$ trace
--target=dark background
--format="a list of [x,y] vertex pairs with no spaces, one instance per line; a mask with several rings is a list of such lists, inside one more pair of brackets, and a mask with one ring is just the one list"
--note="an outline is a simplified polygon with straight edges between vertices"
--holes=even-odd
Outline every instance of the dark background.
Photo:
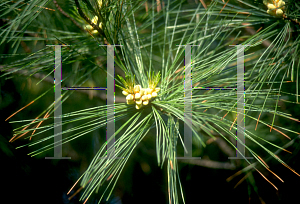
[[[36,157],[26,155],[38,147],[26,147],[15,149],[16,147],[26,144],[27,140],[21,139],[11,143],[7,142],[13,135],[13,129],[18,127],[18,123],[8,123],[12,121],[35,118],[41,112],[54,100],[54,94],[50,93],[14,116],[9,121],[5,121],[6,118],[33,100],[53,85],[46,81],[36,85],[40,79],[33,77],[15,75],[13,78],[0,77],[0,148],[1,168],[0,172],[1,178],[1,203],[45,203],[70,204],[83,203],[79,201],[80,193],[70,200],[67,199],[80,188],[78,184],[69,195],[66,194],[84,171],[101,145],[105,142],[105,128],[100,129],[73,141],[63,146],[64,156],[71,156],[72,160],[46,160],[44,156],[53,156],[51,150]],[[237,163],[238,168],[232,169],[210,168],[203,164],[193,165],[180,161],[179,165],[181,181],[183,186],[186,203],[230,203],[234,204],[259,203],[275,204],[280,203],[298,203],[300,177],[273,159],[268,164],[271,170],[284,180],[284,184],[262,167],[258,168],[268,179],[278,187],[278,191],[257,172],[253,171],[253,177],[256,185],[251,184],[249,180],[245,180],[235,188],[235,186],[246,174],[241,174],[229,182],[225,180],[243,167]],[[106,202],[104,198],[103,203],[168,203],[167,179],[166,166],[158,167],[155,151],[155,136],[150,134],[137,148],[132,155],[121,174],[110,200]],[[77,91],[64,104],[63,113],[106,104],[102,99]],[[221,162],[228,162],[227,155],[217,142],[211,142],[205,149],[194,145],[194,156],[200,156],[204,159]],[[282,152],[278,155],[299,174],[300,170],[299,159],[300,140],[296,139],[294,144],[287,148],[292,154]],[[294,118],[300,119],[300,109],[298,104],[281,104],[281,110],[292,114]],[[280,118],[276,120],[276,124],[299,132],[300,128],[297,122]],[[103,186],[99,193],[92,196],[87,203],[97,203],[106,186]],[[6,54],[11,52],[9,43],[0,46],[1,53]],[[273,131],[271,136],[280,138],[281,142],[276,144],[283,145],[289,141]],[[284,85],[282,91],[295,93],[295,86]],[[6,61],[1,58],[0,66]],[[1,19],[1,26],[6,22]],[[19,49],[24,52],[24,46]],[[106,82],[101,77],[99,81]],[[290,100],[295,100],[291,96]],[[270,115],[268,120],[272,120]],[[266,134],[262,130],[261,134]],[[0,75],[5,74],[1,71]],[[91,77],[90,81],[94,81]]]
[[[24,76],[6,80],[1,77],[1,125],[0,134],[1,156],[2,194],[2,199],[9,203],[29,202],[34,203],[79,203],[79,193],[69,201],[68,198],[79,188],[78,184],[68,196],[67,193],[85,169],[92,158],[96,142],[91,135],[87,135],[77,140],[71,142],[71,146],[63,145],[63,150],[68,152],[68,156],[72,156],[72,160],[46,160],[44,156],[32,157],[27,155],[31,149],[26,147],[14,149],[19,146],[26,144],[26,140],[17,140],[12,143],[8,142],[15,124],[4,120],[11,114],[28,103],[29,98],[34,98],[28,89],[26,84],[24,90],[20,91],[20,84],[29,82]],[[226,179],[237,172],[240,168],[234,170],[216,169],[179,162],[181,180],[184,190],[186,203],[193,203],[197,202],[212,203],[228,202],[233,203],[294,203],[297,199],[299,177],[277,161],[267,162],[275,173],[285,181],[281,183],[278,179],[263,168],[258,169],[272,182],[279,188],[278,192],[256,172],[253,173],[258,194],[254,190],[253,186],[245,180],[238,186],[234,188],[238,181],[243,178],[244,174],[238,176],[228,183]],[[112,200],[105,203],[168,203],[166,166],[158,167],[155,152],[154,135],[149,135],[138,147],[126,164],[112,196]],[[292,155],[284,152],[278,155],[299,173],[299,155],[297,150],[300,140],[297,139],[293,145],[288,148]],[[201,158],[219,161],[226,161],[227,155],[213,142],[202,151]],[[37,114],[44,109],[42,101],[38,104],[30,106],[14,116],[13,120],[20,120]],[[91,197],[88,203],[97,203],[101,192]],[[105,140],[105,130],[99,129],[96,135]],[[84,94],[76,92],[77,97],[89,97]],[[294,111],[296,107],[287,106],[287,110]],[[52,152],[45,154],[51,156]]]

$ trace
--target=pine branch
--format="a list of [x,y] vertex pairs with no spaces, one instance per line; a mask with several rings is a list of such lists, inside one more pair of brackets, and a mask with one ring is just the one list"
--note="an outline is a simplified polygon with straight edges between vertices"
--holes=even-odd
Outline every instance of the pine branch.
[[284,13],[283,15],[283,18],[289,21],[295,23],[293,24],[298,24],[300,27],[300,21],[299,23],[298,19],[293,19],[288,16],[287,17]]
[[[44,81],[53,84],[55,79],[49,76],[46,77],[46,75],[39,73],[37,73],[32,75],[33,77],[41,80],[42,78],[43,80]],[[23,70],[18,70],[17,72],[17,69],[12,69],[8,70],[5,70],[5,72],[12,72],[16,74],[22,74],[20,75],[30,76],[30,75],[27,71]],[[101,92],[93,91],[93,97],[95,97],[100,98],[100,99],[105,101],[106,99],[106,94]],[[126,101],[124,97],[115,96],[115,102],[118,103],[125,103]],[[84,93],[82,94],[90,95],[90,90],[81,90],[77,92],[80,93]],[[3,66],[0,66],[0,70],[3,69]]]
[[220,162],[207,159],[197,159],[187,160],[183,159],[185,160],[177,160],[180,162],[194,165],[201,166],[209,168],[218,169],[224,169],[235,170],[236,168],[237,167],[233,164],[228,162]]
[[74,0],[76,5],[76,7],[81,17],[96,30],[97,30],[99,34],[100,34],[107,39],[108,39],[103,31],[98,25],[93,23],[84,13],[81,8],[78,0]]
[[70,16],[61,8],[56,0],[53,0],[53,2],[54,4],[61,13],[68,18],[79,28],[83,31],[85,32],[87,31],[83,29],[81,25],[80,25]]

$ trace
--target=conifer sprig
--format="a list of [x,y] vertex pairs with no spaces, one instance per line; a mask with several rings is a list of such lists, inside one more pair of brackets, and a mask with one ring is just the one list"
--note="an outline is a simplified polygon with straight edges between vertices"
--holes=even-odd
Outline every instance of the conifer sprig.
[[[217,135],[223,138],[236,150],[235,145],[230,142],[230,138],[243,143],[236,135],[237,105],[236,90],[224,91],[217,87],[237,87],[236,56],[236,48],[228,45],[240,43],[244,45],[250,44],[245,50],[245,120],[250,122],[245,131],[245,136],[254,143],[256,147],[244,146],[263,167],[268,168],[256,151],[258,147],[287,167],[292,169],[272,151],[260,142],[265,142],[281,151],[286,149],[268,141],[265,136],[255,132],[257,125],[272,129],[291,139],[284,132],[300,134],[293,130],[275,125],[275,117],[282,117],[288,120],[298,120],[278,110],[278,104],[281,95],[287,94],[281,90],[287,76],[293,81],[298,80],[300,41],[297,24],[287,21],[284,16],[298,20],[298,6],[292,7],[292,3],[298,5],[296,1],[289,1],[280,19],[268,14],[263,2],[254,5],[241,0],[236,4],[217,0],[205,7],[200,4],[192,6],[181,1],[168,1],[159,13],[154,0],[146,15],[141,2],[127,1],[103,1],[101,7],[93,7],[91,1],[74,1],[74,5],[87,7],[81,10],[86,16],[102,16],[103,34],[109,43],[123,45],[115,51],[115,65],[125,72],[125,79],[119,76],[116,86],[120,88],[127,99],[126,103],[114,104],[114,114],[116,122],[126,121],[116,130],[115,153],[114,157],[123,159],[107,158],[106,143],[102,145],[82,177],[81,186],[85,189],[80,200],[85,201],[105,183],[111,188],[110,195],[126,162],[139,143],[154,130],[156,139],[156,151],[158,164],[162,166],[167,161],[168,181],[168,195],[170,203],[179,203],[178,195],[183,193],[180,181],[176,147],[178,138],[186,151],[179,125],[185,123],[184,69],[184,45],[193,45],[192,54],[192,70],[193,92],[191,99],[193,124],[188,124],[197,140],[205,147],[205,142],[200,134],[213,138]],[[54,43],[63,42],[73,46],[62,49],[63,63],[79,63],[74,72],[69,70],[69,76],[64,77],[62,81],[66,82],[71,78],[76,78],[74,83],[81,85],[98,69],[104,69],[106,50],[99,47],[98,42],[106,43],[105,41],[78,31],[71,32],[55,26],[47,27],[41,22],[40,26],[50,34],[41,38],[21,35],[32,33],[13,27],[23,22],[25,28],[39,15],[28,13],[29,6],[19,14],[27,19],[23,21],[17,16],[2,31],[3,38],[2,43],[11,40],[17,43],[21,41],[50,41]],[[81,125],[70,128],[62,132],[64,144],[107,125],[107,110],[110,106],[105,105],[63,114],[63,126],[81,121]],[[44,72],[50,75],[53,71],[53,52],[42,49],[24,58],[8,63],[5,69],[15,68],[19,70],[26,70],[30,73]],[[34,139],[52,129],[53,125],[39,125],[41,121],[53,119],[53,103],[43,113],[48,113],[41,119],[33,119],[15,130],[14,134],[18,138],[24,137],[33,139],[26,145],[33,146],[52,139],[55,135],[46,136],[41,139]],[[30,153],[34,156],[54,148],[52,143]],[[252,36],[245,34],[241,31],[250,28],[260,26]],[[270,113],[274,115],[272,120],[262,120],[259,116]],[[10,4],[4,3],[12,12],[19,3]],[[74,19],[87,20],[82,15],[74,12]],[[61,97],[64,102],[71,93],[66,93]],[[271,41],[266,47],[261,46],[265,40]],[[46,14],[38,16],[42,19],[50,16]],[[31,6],[36,9],[37,4],[32,1]],[[101,31],[88,21],[94,29]],[[35,130],[33,135],[26,134]],[[247,165],[252,163],[245,159]],[[277,11],[280,5],[275,4]],[[256,52],[248,53],[255,48]],[[294,96],[298,96],[298,88]],[[46,1],[39,1],[42,5]],[[1,17],[10,12],[5,12]],[[28,128],[31,124],[35,127]]]

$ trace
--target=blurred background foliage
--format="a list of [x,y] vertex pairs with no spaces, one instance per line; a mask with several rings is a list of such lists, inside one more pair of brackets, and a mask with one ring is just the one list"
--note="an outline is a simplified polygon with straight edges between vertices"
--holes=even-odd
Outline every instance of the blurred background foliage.
[[[52,64],[46,62],[30,72],[19,70],[14,73],[0,78],[0,117],[1,121],[0,136],[1,174],[4,188],[1,193],[7,203],[27,202],[34,203],[78,203],[80,193],[69,199],[80,187],[76,187],[68,196],[67,192],[86,169],[94,156],[105,140],[106,131],[105,127],[92,132],[63,145],[63,156],[71,157],[71,160],[45,160],[45,156],[52,156],[52,151],[45,152],[35,157],[29,157],[28,153],[51,142],[46,142],[34,147],[15,148],[28,142],[22,138],[12,143],[8,142],[13,134],[13,129],[18,127],[19,123],[9,123],[6,118],[38,97],[43,93],[51,89],[46,95],[17,114],[13,117],[14,121],[24,120],[36,117],[47,108],[54,101],[53,86],[53,71],[49,76],[47,70],[51,69]],[[204,134],[201,136],[207,145],[204,149],[195,139],[193,146],[193,156],[203,158],[192,162],[179,161],[179,170],[186,201],[186,203],[264,203],[295,203],[300,188],[298,184],[300,178],[277,161],[271,159],[268,164],[285,182],[281,182],[272,174],[262,167],[257,167],[269,180],[277,186],[278,190],[274,189],[259,173],[254,171],[247,174],[247,180],[244,173],[231,179],[233,174],[245,167],[240,161],[228,160],[228,156],[232,156],[236,153],[233,148],[217,135],[215,140]],[[35,56],[52,55],[51,51],[33,56],[29,54],[45,49],[46,44],[61,44],[66,39],[70,45],[83,47],[80,53],[73,54],[71,58],[67,59],[68,53],[64,53],[62,58],[68,60],[63,65],[63,76],[71,76],[64,80],[62,86],[71,86],[78,83],[83,87],[106,87],[106,74],[104,70],[106,58],[105,50],[93,50],[89,43],[96,43],[84,38],[92,38],[83,28],[87,24],[77,15],[74,1],[66,0],[63,1],[38,1],[45,4],[46,9],[29,25],[22,39],[13,46],[14,41],[7,41],[0,45],[0,68],[15,61],[14,68],[19,63],[25,68],[30,65]],[[108,201],[100,201],[104,203],[168,203],[166,164],[161,169],[157,164],[154,131],[138,145],[128,161],[117,183],[113,197]],[[292,154],[283,151],[278,154],[286,163],[294,168],[296,172],[300,172],[299,159],[300,139],[294,136],[292,142],[287,141],[281,134],[273,130],[271,135],[268,128],[258,125],[256,132],[267,140],[286,147]],[[63,113],[67,113],[106,104],[104,91],[73,91],[63,104]],[[151,1],[135,2],[143,5],[144,10],[137,10],[135,21],[137,25],[147,24],[148,9],[155,3],[157,13],[163,13],[163,8],[168,1]],[[300,119],[300,108],[298,104],[279,101],[280,111],[290,114],[296,119]],[[232,33],[227,43],[233,40],[232,44],[236,44],[252,35],[251,32],[259,29],[262,25],[258,24],[250,28],[240,28],[241,38],[235,40],[236,31]],[[276,117],[275,124],[299,133],[300,127],[298,122],[281,117]],[[187,9],[196,7],[200,2],[208,4],[212,1],[198,1],[188,0],[183,2],[183,7]],[[17,16],[12,12],[0,19],[0,25],[3,30],[9,21]],[[253,149],[263,158],[268,157],[263,150],[257,148],[256,144],[246,139],[246,144]],[[285,83],[281,86],[282,92],[297,93],[296,86]],[[102,192],[101,190],[89,199],[87,203],[97,203]],[[181,23],[188,22],[192,16],[183,15],[178,19]],[[139,30],[141,38],[148,38],[150,30]],[[156,20],[157,29],[163,29],[164,18]],[[269,121],[273,119],[273,114],[265,114],[259,119]],[[251,48],[246,52],[253,53],[264,48],[263,44],[258,47]],[[296,97],[292,95],[285,95],[284,101],[296,101]],[[116,100],[122,103],[121,91],[116,88]],[[244,1],[263,8],[262,1]],[[5,11],[8,1],[0,1],[1,12]],[[79,121],[63,127],[67,129],[74,127],[82,123]],[[116,64],[116,74],[124,76],[124,72]],[[261,145],[268,146],[272,152],[278,150],[262,141]],[[247,129],[255,129],[256,123],[247,124],[246,120]],[[230,1],[231,4],[242,7],[241,1]],[[178,154],[183,155],[183,148],[178,145]],[[47,24],[51,25],[52,31],[43,27]],[[235,114],[227,116],[229,120],[234,120]],[[111,19],[106,24],[110,24],[115,24],[115,19]],[[114,32],[122,32],[121,24]],[[116,129],[121,126],[124,121],[116,123]],[[108,11],[118,7],[104,7]],[[51,124],[51,120],[45,121],[43,125]],[[245,63],[246,69],[252,65]],[[263,102],[262,99],[255,102],[259,104]],[[31,1],[24,1],[25,5]],[[0,75],[6,74],[3,70]],[[94,72],[88,72],[91,68]],[[36,139],[44,137],[40,135]],[[79,78],[85,76],[84,80]]]

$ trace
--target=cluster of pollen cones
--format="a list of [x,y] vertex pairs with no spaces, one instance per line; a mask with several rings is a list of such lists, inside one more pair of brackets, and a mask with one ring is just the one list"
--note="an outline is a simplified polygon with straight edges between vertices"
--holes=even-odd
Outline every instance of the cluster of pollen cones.
[[133,92],[129,93],[127,91],[123,90],[122,93],[126,96],[126,100],[127,104],[136,104],[136,109],[140,109],[143,105],[148,105],[151,98],[153,98],[157,97],[158,94],[157,94],[160,90],[160,88],[143,88],[139,85],[135,85],[133,89]]
[[268,8],[267,13],[274,16],[278,17],[282,17],[284,13],[285,7],[285,2],[281,0],[264,0],[263,2]]

